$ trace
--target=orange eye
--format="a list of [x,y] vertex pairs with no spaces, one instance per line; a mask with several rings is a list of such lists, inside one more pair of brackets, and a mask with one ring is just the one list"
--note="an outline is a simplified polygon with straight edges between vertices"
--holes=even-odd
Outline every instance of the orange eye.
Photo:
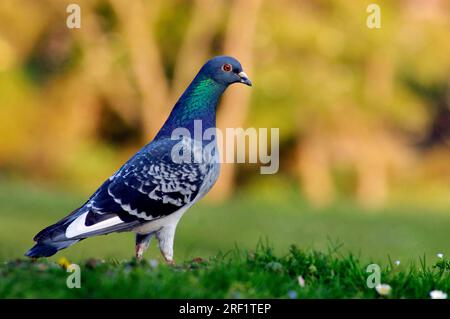
[[232,66],[229,64],[225,64],[222,66],[222,70],[226,72],[230,72],[232,70]]

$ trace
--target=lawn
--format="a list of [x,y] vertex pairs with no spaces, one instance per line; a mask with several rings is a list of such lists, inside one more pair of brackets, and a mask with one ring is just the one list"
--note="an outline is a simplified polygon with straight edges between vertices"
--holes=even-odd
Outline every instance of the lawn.
[[[218,205],[200,203],[187,212],[180,222],[175,239],[175,259],[181,261],[192,258],[213,256],[220,252],[226,252],[237,246],[242,249],[253,249],[260,240],[268,240],[278,253],[286,253],[290,245],[295,244],[301,249],[310,248],[326,250],[330,243],[338,243],[343,245],[341,251],[350,252],[365,260],[371,259],[380,262],[387,262],[388,257],[402,262],[417,261],[419,257],[435,258],[436,253],[450,254],[450,215],[449,211],[414,207],[390,207],[378,210],[365,210],[352,204],[342,203],[327,208],[317,209],[310,207],[293,192],[287,192],[282,199],[263,199],[252,196],[241,195],[229,202]],[[28,185],[13,183],[0,183],[0,261],[22,257],[24,252],[33,245],[32,238],[37,232],[46,226],[64,216],[82,203],[86,196],[70,194],[66,192],[44,189]],[[102,258],[128,259],[134,255],[134,236],[130,233],[122,233],[88,239],[59,253],[53,260],[63,256],[75,261],[93,257]],[[145,256],[159,259],[159,253],[154,242]]]
[[[25,262],[23,254],[31,245],[34,234],[81,204],[85,196],[21,184],[2,182],[0,186],[0,261],[5,262],[0,268],[0,296],[7,297],[229,297],[237,296],[252,297],[288,297],[288,292],[299,297],[373,297],[378,294],[365,286],[366,266],[372,262],[380,264],[387,281],[393,286],[392,296],[417,297],[425,298],[431,289],[449,290],[449,275],[437,253],[449,256],[450,228],[450,216],[445,210],[399,205],[377,210],[367,210],[350,203],[342,202],[327,208],[316,209],[308,205],[293,192],[288,191],[278,199],[263,199],[253,195],[241,194],[227,203],[216,205],[201,203],[190,210],[180,222],[175,242],[175,259],[178,267],[171,268],[162,264],[160,255],[154,242],[145,256],[146,262],[140,265],[133,263],[134,236],[128,233],[116,234],[89,239],[60,252],[56,256],[38,263]],[[83,289],[68,290],[65,286],[66,271],[55,264],[62,257],[80,264],[83,270]],[[255,254],[255,248],[260,241],[267,242],[271,249]],[[309,285],[300,290],[297,279],[298,274],[304,276]],[[83,266],[93,257],[97,266],[92,268]],[[159,266],[155,268],[147,264],[154,259],[159,260]],[[328,253],[330,247],[339,247],[338,253]],[[431,267],[440,261],[441,268]],[[122,284],[125,290],[115,289]],[[64,289],[55,289],[62,284]],[[289,250],[293,245],[298,248]],[[94,289],[101,284],[101,289]]]
[[235,249],[227,254],[204,259],[197,258],[175,266],[161,265],[153,260],[138,263],[134,260],[126,261],[102,261],[91,259],[80,265],[79,287],[72,287],[78,283],[66,269],[68,262],[63,257],[59,264],[45,260],[36,262],[24,261],[12,261],[0,266],[0,298],[6,298],[293,298],[429,298],[431,290],[450,291],[450,261],[442,259],[430,267],[423,263],[401,270],[394,264],[381,268],[380,277],[382,284],[392,287],[384,291],[367,287],[367,265],[363,265],[357,258],[351,255],[343,255],[332,247],[326,254],[311,250],[304,251],[292,246],[287,254],[278,257],[268,245],[259,245],[254,251],[242,251]]

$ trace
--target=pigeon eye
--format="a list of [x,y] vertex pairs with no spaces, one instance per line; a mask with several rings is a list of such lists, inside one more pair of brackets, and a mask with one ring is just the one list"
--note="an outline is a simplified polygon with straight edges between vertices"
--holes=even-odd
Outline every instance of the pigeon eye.
[[232,70],[232,66],[229,64],[225,64],[222,66],[222,70],[226,72],[230,72]]

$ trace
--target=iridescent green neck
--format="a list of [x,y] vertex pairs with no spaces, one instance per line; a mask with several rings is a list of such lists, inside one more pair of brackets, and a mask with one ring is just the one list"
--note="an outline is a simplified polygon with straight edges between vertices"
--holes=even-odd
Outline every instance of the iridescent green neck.
[[216,123],[216,111],[217,105],[221,96],[225,90],[226,86],[218,83],[210,78],[199,73],[183,94],[175,105],[169,117],[156,137],[170,136],[175,128],[181,127],[186,128],[193,133],[193,128],[194,120],[201,120],[203,130],[211,127],[215,127]]

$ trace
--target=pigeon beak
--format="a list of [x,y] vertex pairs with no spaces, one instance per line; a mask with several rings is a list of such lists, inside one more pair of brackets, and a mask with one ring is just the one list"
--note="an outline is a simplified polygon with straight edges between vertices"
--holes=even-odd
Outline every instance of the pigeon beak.
[[240,78],[240,83],[247,84],[245,85],[252,86],[252,83],[245,72],[241,71],[243,72],[238,73],[238,75]]

